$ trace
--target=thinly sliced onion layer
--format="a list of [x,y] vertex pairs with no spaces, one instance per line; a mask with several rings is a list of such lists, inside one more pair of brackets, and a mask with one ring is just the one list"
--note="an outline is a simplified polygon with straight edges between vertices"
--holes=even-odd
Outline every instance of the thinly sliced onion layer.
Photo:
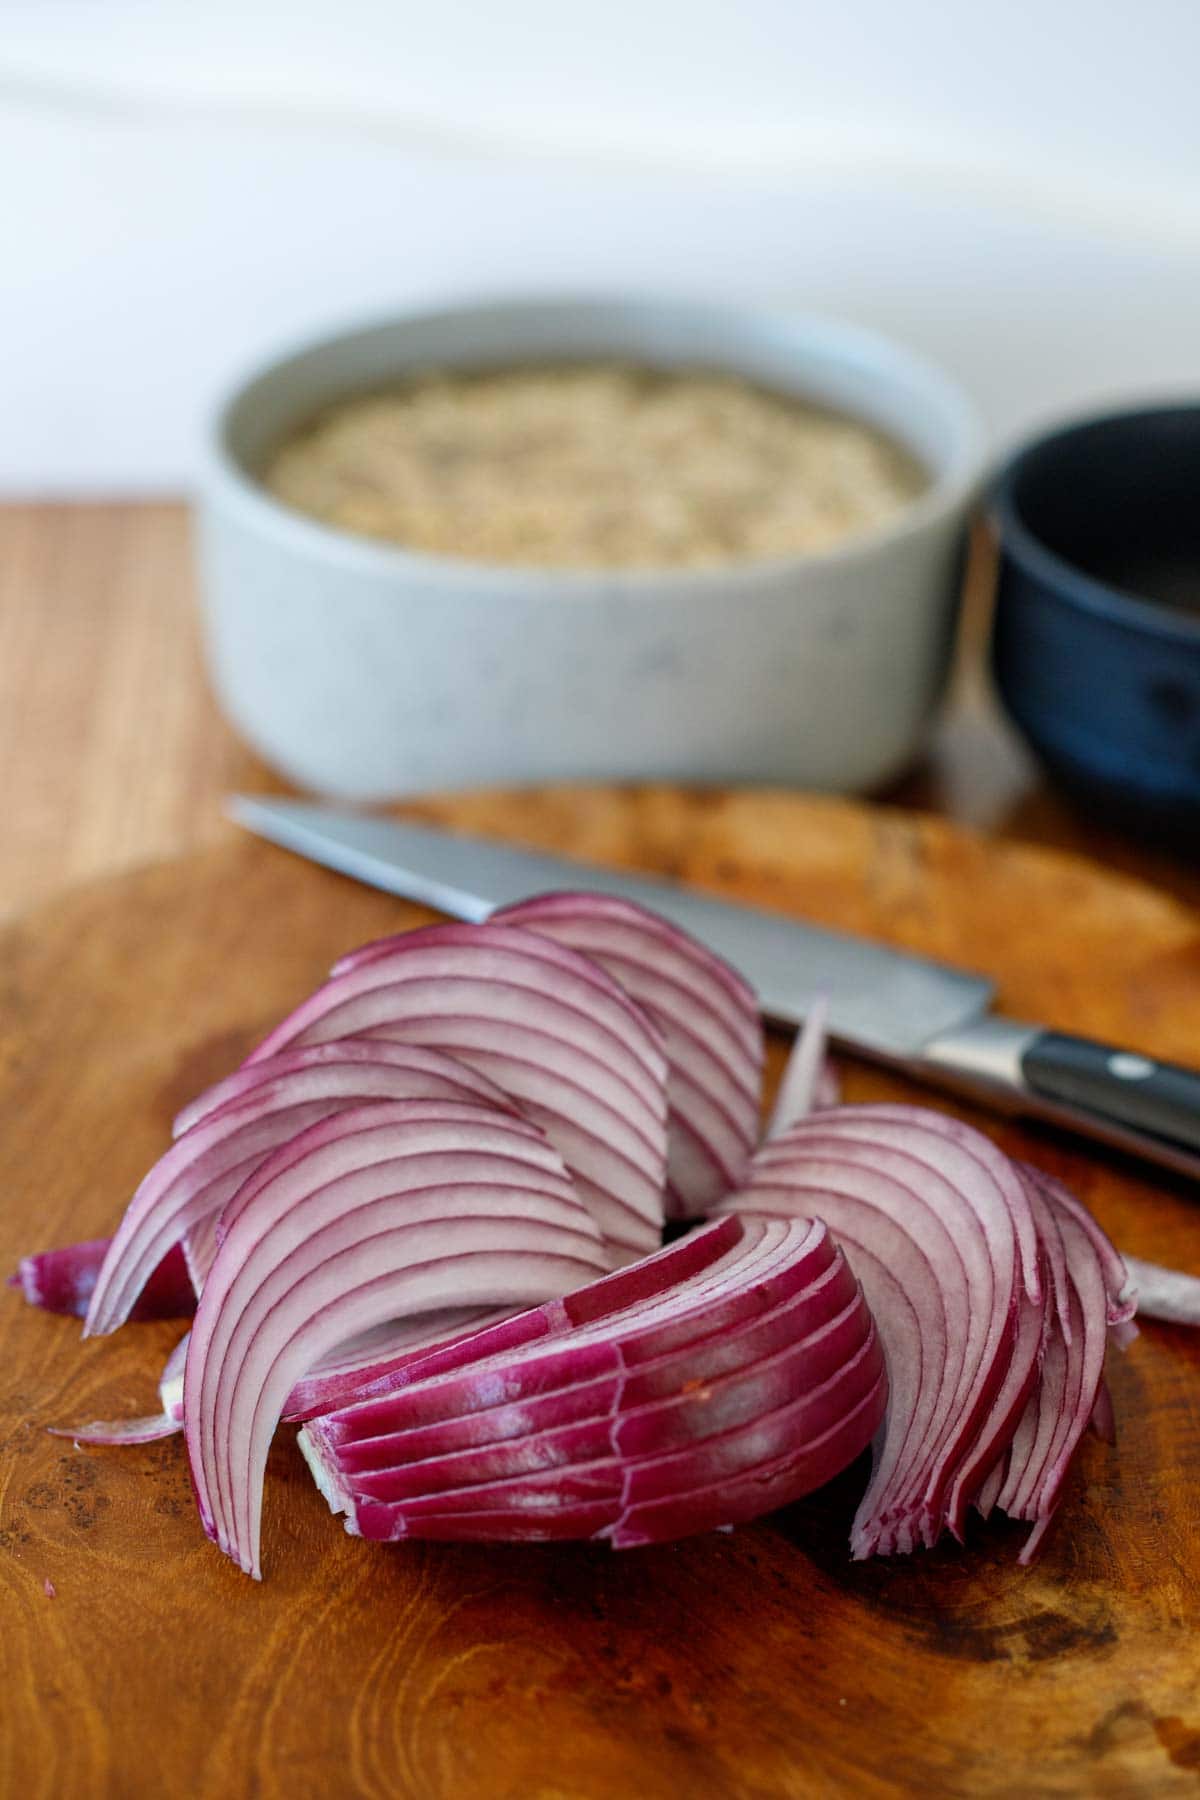
[[105,1421],[93,1421],[87,1424],[68,1427],[48,1427],[49,1434],[71,1439],[77,1443],[103,1446],[134,1445],[157,1441],[179,1433],[184,1428],[182,1403],[183,1377],[189,1334],[185,1334],[173,1350],[164,1367],[159,1384],[160,1410],[158,1414]]
[[[888,1427],[853,1533],[856,1555],[934,1542],[946,1523],[954,1477],[1003,1382],[1012,1355],[1022,1281],[1021,1246],[1009,1196],[966,1138],[947,1143],[926,1131],[917,1109],[847,1107],[802,1120],[759,1150],[746,1188],[723,1203],[728,1209],[822,1216],[846,1247],[885,1340],[892,1388]],[[1028,1201],[1022,1190],[1019,1202],[1028,1216]]]
[[1200,1325],[1200,1278],[1151,1263],[1139,1258],[1125,1256],[1124,1261],[1131,1282],[1136,1292],[1136,1308],[1138,1315],[1174,1323],[1195,1326]]
[[667,1214],[677,1218],[698,1217],[742,1180],[757,1139],[764,1039],[754,990],[727,964],[689,934],[647,909],[627,900],[599,894],[558,892],[497,910],[491,922],[525,927],[583,953],[606,969],[659,1027],[667,1057],[668,1133]]
[[219,1088],[209,1104],[199,1103],[194,1119],[144,1179],[132,1199],[96,1279],[85,1326],[85,1336],[111,1332],[127,1318],[151,1270],[187,1234],[207,1226],[205,1236],[189,1245],[192,1277],[205,1273],[215,1248],[210,1229],[223,1207],[274,1150],[320,1120],[369,1101],[414,1098],[469,1100],[512,1113],[512,1102],[478,1075],[438,1053],[399,1045],[347,1044],[297,1051],[260,1061]]
[[245,1569],[258,1575],[262,1474],[271,1437],[295,1381],[349,1338],[398,1317],[455,1307],[539,1302],[601,1272],[606,1262],[598,1233],[555,1152],[535,1127],[472,1103],[412,1101],[380,1102],[323,1120],[267,1160],[226,1209],[224,1235],[198,1305],[187,1357],[184,1392],[185,1426],[193,1479],[206,1531]]
[[988,1500],[1014,1518],[1030,1521],[1035,1527],[1021,1554],[1022,1563],[1032,1559],[1060,1503],[1063,1483],[1080,1440],[1093,1420],[1104,1430],[1103,1371],[1109,1326],[1125,1325],[1133,1304],[1125,1265],[1092,1219],[1060,1185],[1033,1168],[1022,1171],[1042,1207],[1038,1217],[1044,1235],[1056,1233],[1061,1243],[1066,1305],[1049,1314],[1039,1380],[1032,1390],[1003,1459],[1003,1475],[997,1487],[988,1486]]
[[[25,1256],[6,1285],[20,1289],[29,1304],[50,1312],[86,1318],[100,1272],[114,1240],[101,1238]],[[177,1246],[171,1246],[157,1265],[152,1264],[137,1300],[131,1307],[128,1317],[137,1321],[189,1317],[195,1308],[195,1294],[183,1254]]]
[[430,926],[370,946],[345,963],[251,1054],[252,1063],[292,1045],[368,1036],[441,1049],[481,1072],[510,1094],[556,1144],[618,1258],[630,1259],[655,1247],[661,1234],[666,1153],[666,1061],[658,1030],[605,969],[569,948],[518,926]]

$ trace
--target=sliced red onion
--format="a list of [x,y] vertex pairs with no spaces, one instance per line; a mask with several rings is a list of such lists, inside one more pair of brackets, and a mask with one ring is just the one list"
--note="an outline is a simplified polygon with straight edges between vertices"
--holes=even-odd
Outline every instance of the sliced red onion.
[[[481,1411],[503,1402],[522,1402],[584,1380],[622,1370],[632,1358],[649,1360],[725,1333],[788,1300],[827,1271],[834,1253],[825,1228],[808,1223],[798,1241],[791,1221],[733,1218],[718,1221],[642,1262],[411,1365],[377,1397],[311,1422],[308,1431],[334,1450],[356,1444],[368,1453],[353,1466],[385,1466],[393,1436],[408,1428]],[[619,1334],[620,1355],[612,1343]]]
[[1195,1326],[1200,1324],[1200,1278],[1126,1255],[1123,1260],[1131,1283],[1136,1292],[1136,1307],[1139,1315],[1179,1324]]
[[263,1060],[213,1091],[212,1104],[197,1103],[196,1122],[184,1131],[144,1179],[130,1203],[97,1277],[85,1326],[85,1335],[100,1335],[115,1329],[128,1317],[149,1272],[187,1234],[206,1233],[190,1237],[189,1260],[193,1277],[205,1274],[215,1248],[211,1228],[224,1205],[271,1152],[319,1120],[368,1101],[420,1098],[484,1101],[511,1115],[512,1103],[490,1084],[444,1055],[400,1045],[330,1045]]
[[619,1549],[732,1525],[798,1499],[845,1468],[866,1447],[883,1414],[886,1389],[883,1362],[873,1330],[868,1342],[819,1389],[808,1391],[771,1413],[751,1417],[732,1430],[661,1457],[626,1460],[616,1457],[439,1497],[393,1505],[357,1499],[346,1528],[367,1537],[553,1538],[562,1536],[561,1509],[588,1506],[587,1535],[606,1538]]
[[815,999],[797,1036],[780,1082],[766,1133],[766,1138],[774,1138],[818,1108],[837,1103],[837,1090],[827,1064],[828,997],[823,995]]
[[534,1127],[472,1103],[386,1100],[326,1119],[274,1154],[243,1187],[227,1211],[227,1228],[199,1302],[186,1365],[184,1404],[189,1457],[204,1526],[242,1567],[257,1576],[262,1478],[271,1436],[294,1382],[349,1337],[398,1317],[456,1306],[536,1304],[602,1271],[605,1260],[598,1233],[555,1152]]
[[1070,1316],[1064,1320],[1060,1311],[1050,1318],[1038,1384],[1031,1394],[1006,1455],[1004,1476],[994,1502],[1012,1517],[1031,1521],[1035,1527],[1020,1555],[1023,1563],[1032,1559],[1059,1504],[1063,1482],[1078,1444],[1098,1412],[1103,1423],[1102,1379],[1109,1324],[1119,1326],[1127,1320],[1131,1303],[1125,1266],[1090,1214],[1058,1184],[1033,1168],[1022,1171],[1062,1239]]
[[877,1319],[893,1321],[888,1352],[893,1389],[888,1443],[882,1448],[861,1517],[878,1521],[866,1549],[879,1547],[893,1514],[901,1521],[898,1530],[923,1532],[923,1513],[910,1526],[910,1516],[929,1483],[930,1462],[940,1417],[962,1417],[964,1390],[977,1369],[982,1349],[982,1329],[991,1315],[991,1278],[986,1283],[987,1311],[972,1311],[962,1249],[922,1193],[922,1168],[887,1151],[890,1165],[859,1158],[829,1140],[794,1145],[790,1134],[775,1141],[769,1161],[761,1152],[745,1189],[725,1203],[743,1209],[823,1216],[846,1246]]
[[442,1049],[496,1081],[555,1142],[617,1255],[628,1258],[654,1248],[661,1234],[666,1147],[666,1063],[657,1029],[604,969],[573,950],[517,926],[433,926],[388,939],[350,959],[251,1054],[250,1063],[290,1046],[367,1035]]
[[[968,1462],[982,1481],[999,1445],[980,1444],[981,1431],[998,1438],[1019,1407],[1036,1349],[1037,1317],[1020,1318],[1020,1301],[1036,1308],[1040,1300],[1037,1241],[1028,1196],[1012,1165],[998,1166],[993,1147],[966,1127],[950,1132],[930,1127],[916,1108],[847,1107],[802,1121],[758,1151],[746,1189],[723,1204],[741,1211],[759,1209],[820,1215],[845,1244],[885,1340],[892,1389],[888,1426],[851,1540],[857,1556],[933,1542],[947,1522],[958,1532],[969,1495],[957,1477]],[[1019,1342],[1026,1370],[1015,1386],[1005,1386]]]
[[159,1382],[160,1410],[158,1414],[108,1421],[93,1421],[87,1424],[69,1427],[48,1427],[49,1434],[70,1439],[77,1443],[103,1446],[134,1445],[157,1441],[176,1434],[183,1429],[182,1386],[189,1334],[185,1334],[169,1357]]
[[435,1349],[458,1342],[501,1318],[512,1317],[511,1308],[451,1308],[410,1318],[391,1320],[336,1347],[294,1384],[281,1413],[286,1422],[299,1422],[370,1396],[394,1374]]
[[1107,1322],[1112,1325],[1120,1325],[1132,1319],[1137,1307],[1136,1295],[1131,1291],[1131,1283],[1126,1263],[1088,1209],[1061,1183],[1043,1171],[1028,1165],[1018,1165],[1043,1195],[1061,1221],[1068,1219],[1089,1239],[1096,1259],[1107,1302]]
[[[568,1532],[642,1542],[702,1529],[763,1510],[753,1503],[754,1479],[765,1465],[772,1503],[781,1503],[829,1477],[833,1455],[850,1461],[865,1446],[883,1413],[883,1359],[860,1295],[823,1229],[808,1222],[748,1219],[731,1251],[666,1291],[561,1334],[413,1384],[388,1398],[305,1428],[305,1449],[326,1495],[349,1510],[349,1528],[368,1536],[560,1537]],[[747,1300],[756,1306],[740,1330],[712,1324],[724,1305],[739,1317]],[[368,1450],[379,1468],[354,1474],[355,1450]]]
[[272,1056],[248,1062],[203,1092],[180,1111],[173,1122],[173,1136],[179,1137],[204,1117],[248,1099],[265,1085],[286,1077],[318,1077],[321,1070],[341,1071],[344,1079],[354,1065],[374,1066],[383,1063],[416,1076],[428,1076],[428,1097],[476,1099],[506,1111],[514,1111],[513,1102],[482,1075],[438,1051],[413,1046],[339,1039],[330,1042],[286,1049]]
[[[857,1300],[858,1288],[824,1231],[816,1227],[807,1252],[780,1268],[785,1244],[764,1239],[761,1251],[746,1255],[738,1270],[740,1294],[729,1290],[726,1267],[718,1289],[709,1281],[691,1283],[673,1305],[668,1298],[541,1342],[535,1354],[520,1346],[493,1360],[412,1385],[393,1406],[345,1409],[330,1420],[314,1420],[309,1431],[330,1449],[344,1475],[351,1477],[527,1435],[536,1428],[569,1425],[606,1414],[615,1398],[632,1407],[693,1382],[697,1385],[761,1361],[838,1318]],[[714,1297],[728,1323],[711,1332],[706,1312]]]
[[[98,1277],[113,1240],[102,1238],[25,1256],[6,1284],[20,1289],[28,1303],[47,1311],[82,1318],[86,1317]],[[140,1321],[191,1316],[195,1306],[195,1295],[182,1251],[171,1245],[157,1265],[152,1263],[140,1294],[128,1313],[130,1319]]]
[[764,1038],[754,991],[728,964],[691,936],[649,909],[620,898],[588,892],[547,894],[501,909],[492,915],[492,923],[524,927],[584,954],[607,970],[659,1027],[667,1056],[668,1132],[667,1212],[670,1217],[698,1217],[742,1179],[757,1138]]
[[[710,1515],[688,1526],[700,1531],[730,1522],[725,1489],[733,1481],[821,1440],[868,1398],[880,1398],[872,1426],[882,1414],[883,1360],[872,1325],[860,1319],[857,1346],[830,1370],[811,1374],[803,1351],[785,1352],[767,1378],[758,1372],[726,1379],[728,1396],[703,1387],[625,1417],[618,1407],[607,1429],[590,1440],[602,1444],[608,1436],[607,1454],[590,1455],[590,1441],[579,1433],[580,1459],[496,1481],[470,1481],[386,1505],[396,1536],[418,1536],[422,1517],[503,1509],[518,1513],[551,1509],[561,1501],[610,1499],[613,1509],[606,1536],[626,1527],[628,1511],[706,1493]],[[385,1503],[356,1498],[349,1529],[368,1507],[374,1515],[374,1537]],[[542,1446],[552,1456],[547,1437],[527,1447],[532,1455]],[[870,1430],[859,1434],[855,1455],[869,1443]],[[829,1467],[821,1466],[820,1484],[831,1478]],[[801,1497],[793,1488],[787,1499]]]
[[664,1453],[738,1424],[748,1415],[785,1405],[793,1397],[799,1372],[811,1386],[837,1373],[862,1345],[862,1310],[857,1286],[847,1272],[847,1291],[840,1306],[789,1303],[786,1334],[769,1349],[755,1351],[754,1340],[764,1337],[762,1325],[745,1333],[738,1355],[676,1352],[638,1369],[635,1379],[616,1374],[545,1394],[521,1406],[510,1401],[460,1421],[403,1434],[392,1440],[389,1466],[350,1474],[344,1457],[339,1466],[355,1496],[395,1502],[614,1456],[626,1458]]

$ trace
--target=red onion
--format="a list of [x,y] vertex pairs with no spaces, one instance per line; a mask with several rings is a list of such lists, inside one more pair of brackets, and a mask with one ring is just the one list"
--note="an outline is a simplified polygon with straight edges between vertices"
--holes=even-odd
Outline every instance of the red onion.
[[[25,1256],[6,1285],[20,1289],[28,1303],[47,1311],[82,1318],[86,1317],[99,1273],[113,1240],[101,1238]],[[153,1263],[137,1300],[130,1310],[129,1318],[140,1321],[191,1316],[195,1305],[195,1294],[184,1257],[178,1246],[171,1246],[156,1267]]]
[[[868,1442],[883,1409],[883,1361],[861,1297],[823,1227],[749,1219],[717,1261],[628,1306],[545,1339],[420,1379],[388,1397],[311,1424],[302,1435],[307,1453],[330,1500],[350,1508],[349,1528],[368,1536],[555,1536],[582,1531],[622,1542],[660,1541],[685,1530],[732,1522],[753,1506],[753,1479],[764,1480],[781,1503],[828,1479]],[[656,1261],[669,1272],[671,1251]]]
[[182,1387],[188,1340],[186,1333],[165,1363],[159,1386],[160,1412],[153,1415],[109,1421],[96,1421],[72,1427],[48,1427],[49,1434],[71,1439],[77,1443],[110,1446],[139,1444],[156,1441],[176,1434],[183,1429]]
[[552,893],[503,908],[492,915],[492,922],[522,926],[585,954],[606,969],[659,1027],[667,1057],[668,1134],[667,1217],[698,1217],[742,1179],[758,1136],[764,1038],[756,996],[739,974],[695,938],[644,907],[619,898],[592,893]]
[[1049,1316],[1040,1374],[1003,1459],[1003,1479],[987,1499],[1013,1517],[1033,1522],[1035,1527],[1021,1554],[1022,1563],[1031,1560],[1057,1508],[1064,1479],[1080,1439],[1099,1410],[1102,1428],[1106,1417],[1101,1392],[1108,1326],[1125,1324],[1133,1309],[1125,1266],[1089,1215],[1061,1186],[1032,1168],[1022,1171],[1040,1201],[1039,1226],[1045,1238],[1056,1233],[1061,1240],[1066,1303]]
[[1193,1326],[1200,1325],[1200,1278],[1162,1267],[1138,1258],[1124,1256],[1124,1262],[1132,1285],[1136,1292],[1136,1307],[1138,1314],[1164,1321]]
[[[162,1373],[159,1416],[73,1428],[80,1442],[146,1442],[183,1426],[204,1528],[243,1568],[258,1575],[263,1470],[278,1419],[307,1420],[299,1438],[321,1489],[352,1531],[375,1539],[604,1539],[620,1549],[749,1519],[830,1479],[875,1439],[871,1478],[851,1532],[854,1555],[910,1551],[999,1508],[1033,1526],[1020,1559],[1030,1559],[1053,1517],[1083,1433],[1114,1434],[1105,1347],[1135,1335],[1130,1271],[1086,1209],[1050,1178],[1016,1164],[973,1129],[916,1107],[839,1107],[825,1057],[825,1007],[815,1004],[782,1080],[767,1141],[756,1149],[762,1034],[750,989],[703,946],[638,906],[596,895],[563,893],[508,907],[483,926],[431,927],[359,949],[231,1075],[180,1113],[175,1142],[138,1189],[114,1240],[25,1259],[18,1282],[35,1302],[79,1311],[90,1292],[87,1329],[106,1331],[184,1286],[180,1242],[200,1298],[193,1329]],[[1143,1308],[1196,1319],[1195,1283],[1145,1266]],[[717,1205],[715,1220],[657,1251],[665,1205],[680,1217]]]
[[[821,1215],[845,1245],[884,1337],[892,1389],[888,1428],[852,1539],[857,1556],[934,1541],[945,1523],[962,1526],[947,1507],[957,1466],[970,1451],[1011,1360],[1022,1284],[1021,1231],[1030,1212],[1018,1179],[1008,1195],[967,1139],[930,1133],[917,1109],[854,1107],[804,1120],[759,1150],[746,1187],[723,1205],[740,1210]],[[1026,1216],[1013,1219],[1018,1203]]]
[[605,1267],[598,1232],[553,1149],[534,1127],[475,1104],[415,1101],[380,1102],[324,1120],[278,1151],[245,1183],[224,1215],[222,1240],[199,1302],[187,1358],[184,1393],[185,1426],[194,1485],[206,1530],[244,1568],[257,1576],[261,1483],[271,1436],[294,1381],[346,1338],[397,1317],[459,1305],[507,1305],[540,1300],[574,1285]]
[[[511,1113],[511,1102],[472,1072],[435,1053],[401,1046],[351,1044],[322,1047],[262,1061],[195,1104],[194,1119],[145,1178],[130,1204],[98,1274],[85,1326],[85,1336],[111,1332],[128,1317],[150,1270],[183,1236],[215,1220],[222,1207],[271,1152],[320,1119],[365,1101],[417,1097],[486,1100]],[[210,1238],[191,1241],[190,1256],[193,1278],[202,1276],[212,1258]]]
[[839,1096],[826,1059],[826,1034],[828,1014],[828,998],[820,995],[810,1008],[803,1028],[796,1039],[778,1088],[766,1133],[768,1139],[777,1137],[791,1125],[807,1117],[819,1107],[836,1105]]
[[[343,1447],[336,1460],[340,1475],[355,1493],[369,1498],[393,1500],[443,1490],[449,1475],[462,1475],[461,1486],[633,1449],[637,1431],[645,1453],[686,1443],[691,1423],[727,1415],[732,1426],[744,1409],[743,1390],[751,1386],[760,1397],[774,1389],[774,1405],[789,1399],[791,1361],[803,1356],[806,1376],[817,1381],[835,1372],[861,1345],[861,1308],[858,1288],[841,1262],[830,1266],[838,1280],[825,1280],[734,1334],[673,1350],[627,1369],[617,1354],[607,1371],[576,1381],[559,1365],[567,1384],[522,1400],[513,1396],[520,1376],[510,1368],[491,1372],[505,1381],[505,1399],[492,1406]],[[683,1411],[673,1420],[672,1407],[702,1391],[704,1413]],[[622,1423],[614,1426],[614,1410],[619,1404]]]
[[[636,1265],[411,1364],[377,1399],[361,1402],[309,1425],[310,1435],[348,1455],[347,1468],[385,1466],[391,1440],[406,1429],[480,1413],[507,1397],[523,1400],[621,1369],[635,1356],[647,1362],[725,1336],[770,1309],[781,1307],[827,1270],[833,1255],[823,1229],[812,1226],[799,1244],[782,1220],[719,1220]],[[622,1358],[617,1358],[609,1341],[615,1322],[623,1331]]]
[[655,1247],[661,1234],[666,1150],[666,1063],[657,1030],[606,971],[584,956],[517,926],[439,926],[413,931],[365,948],[336,967],[334,974],[251,1054],[251,1063],[290,1045],[366,1036],[439,1048],[481,1072],[512,1096],[556,1145],[617,1257],[628,1259]]

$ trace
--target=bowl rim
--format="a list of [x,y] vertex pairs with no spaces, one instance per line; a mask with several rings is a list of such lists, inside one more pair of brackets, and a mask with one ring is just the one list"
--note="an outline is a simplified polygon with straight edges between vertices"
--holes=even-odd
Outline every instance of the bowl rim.
[[1030,459],[1040,451],[1084,434],[1096,426],[1131,425],[1144,420],[1180,414],[1194,414],[1200,431],[1200,400],[1181,399],[1113,407],[1100,412],[1082,412],[1070,415],[1025,441],[1006,459],[988,487],[985,510],[996,531],[1002,556],[1008,556],[1053,592],[1054,597],[1114,624],[1144,631],[1169,640],[1200,644],[1200,614],[1169,606],[1092,575],[1049,547],[1026,523],[1016,502],[1016,486]]
[[[917,537],[960,507],[968,509],[984,490],[989,438],[981,416],[967,391],[937,365],[887,335],[827,315],[789,306],[681,297],[659,292],[616,291],[591,293],[521,292],[466,297],[375,314],[305,338],[254,364],[228,385],[210,412],[200,486],[203,497],[233,504],[255,528],[323,559],[375,573],[463,587],[504,585],[529,596],[553,592],[568,599],[595,595],[711,593],[734,584],[747,589],[807,570],[852,565]],[[240,459],[229,438],[234,416],[256,385],[313,356],[383,330],[484,312],[595,311],[627,312],[630,308],[664,315],[684,313],[758,330],[785,327],[796,334],[801,351],[807,334],[833,362],[861,358],[895,371],[908,388],[921,392],[949,428],[953,446],[943,469],[933,474],[926,487],[892,516],[823,550],[772,558],[741,558],[702,567],[560,567],[503,563],[416,551],[321,521],[278,500]]]

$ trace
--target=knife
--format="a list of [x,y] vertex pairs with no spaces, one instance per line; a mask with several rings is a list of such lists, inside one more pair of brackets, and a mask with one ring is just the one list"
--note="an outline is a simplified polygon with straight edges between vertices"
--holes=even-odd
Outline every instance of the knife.
[[551,889],[589,889],[643,902],[697,937],[735,966],[757,990],[765,1016],[779,1024],[797,1027],[818,995],[828,996],[830,1031],[839,1045],[938,1086],[963,1091],[1002,1110],[1041,1117],[1188,1175],[1200,1176],[1200,1073],[1114,1046],[1010,1020],[992,1011],[994,984],[984,977],[780,914],[715,899],[682,885],[395,820],[296,801],[234,796],[227,804],[232,819],[265,839],[374,887],[470,922],[483,922],[495,908]]

